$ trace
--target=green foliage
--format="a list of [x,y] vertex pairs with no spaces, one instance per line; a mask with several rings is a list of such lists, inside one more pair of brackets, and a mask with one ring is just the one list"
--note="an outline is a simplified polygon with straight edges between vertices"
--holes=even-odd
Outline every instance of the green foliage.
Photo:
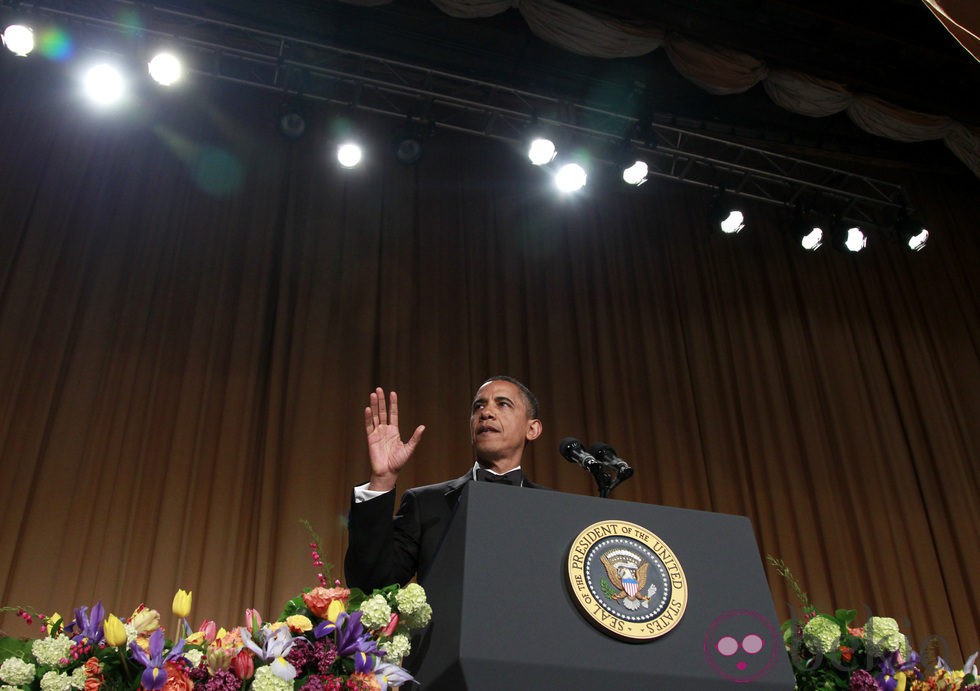
[[311,613],[305,604],[302,595],[299,595],[286,602],[282,610],[278,619],[280,621],[285,621],[288,616],[301,615],[310,617]]

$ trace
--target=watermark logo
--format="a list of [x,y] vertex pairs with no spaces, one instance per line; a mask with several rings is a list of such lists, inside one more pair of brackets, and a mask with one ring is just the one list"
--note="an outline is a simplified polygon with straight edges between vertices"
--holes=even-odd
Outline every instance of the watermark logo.
[[744,683],[756,680],[765,675],[775,662],[777,654],[784,654],[781,636],[778,629],[762,615],[750,610],[736,610],[722,614],[711,623],[704,640],[704,653],[708,663],[717,674],[734,682]]

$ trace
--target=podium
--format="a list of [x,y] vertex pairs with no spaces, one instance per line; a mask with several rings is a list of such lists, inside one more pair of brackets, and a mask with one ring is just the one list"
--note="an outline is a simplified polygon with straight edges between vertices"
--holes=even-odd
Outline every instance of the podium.
[[[423,691],[629,688],[683,690],[731,689],[733,681],[764,689],[794,689],[794,682],[750,521],[744,517],[484,483],[467,483],[432,568],[420,578],[433,609],[433,622],[413,654]],[[570,556],[585,529],[591,525],[611,521],[640,525],[670,549],[686,579],[686,608],[665,634],[647,640],[624,639],[589,613],[572,584]]]

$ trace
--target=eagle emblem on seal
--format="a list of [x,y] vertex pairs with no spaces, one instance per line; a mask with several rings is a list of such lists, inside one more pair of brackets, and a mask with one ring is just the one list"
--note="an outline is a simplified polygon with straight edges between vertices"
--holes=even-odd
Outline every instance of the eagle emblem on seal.
[[630,550],[619,548],[605,553],[600,556],[601,562],[613,587],[618,591],[610,597],[630,610],[636,610],[642,607],[649,608],[649,601],[656,591],[656,587],[652,585],[647,589],[647,574],[650,563]]

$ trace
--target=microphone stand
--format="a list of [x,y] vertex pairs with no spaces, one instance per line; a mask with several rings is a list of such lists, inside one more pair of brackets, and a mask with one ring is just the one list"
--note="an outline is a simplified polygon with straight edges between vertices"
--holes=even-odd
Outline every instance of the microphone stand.
[[607,498],[610,491],[618,482],[618,476],[615,481],[606,470],[606,467],[599,463],[591,463],[588,467],[595,480],[597,486],[599,497],[603,498]]

